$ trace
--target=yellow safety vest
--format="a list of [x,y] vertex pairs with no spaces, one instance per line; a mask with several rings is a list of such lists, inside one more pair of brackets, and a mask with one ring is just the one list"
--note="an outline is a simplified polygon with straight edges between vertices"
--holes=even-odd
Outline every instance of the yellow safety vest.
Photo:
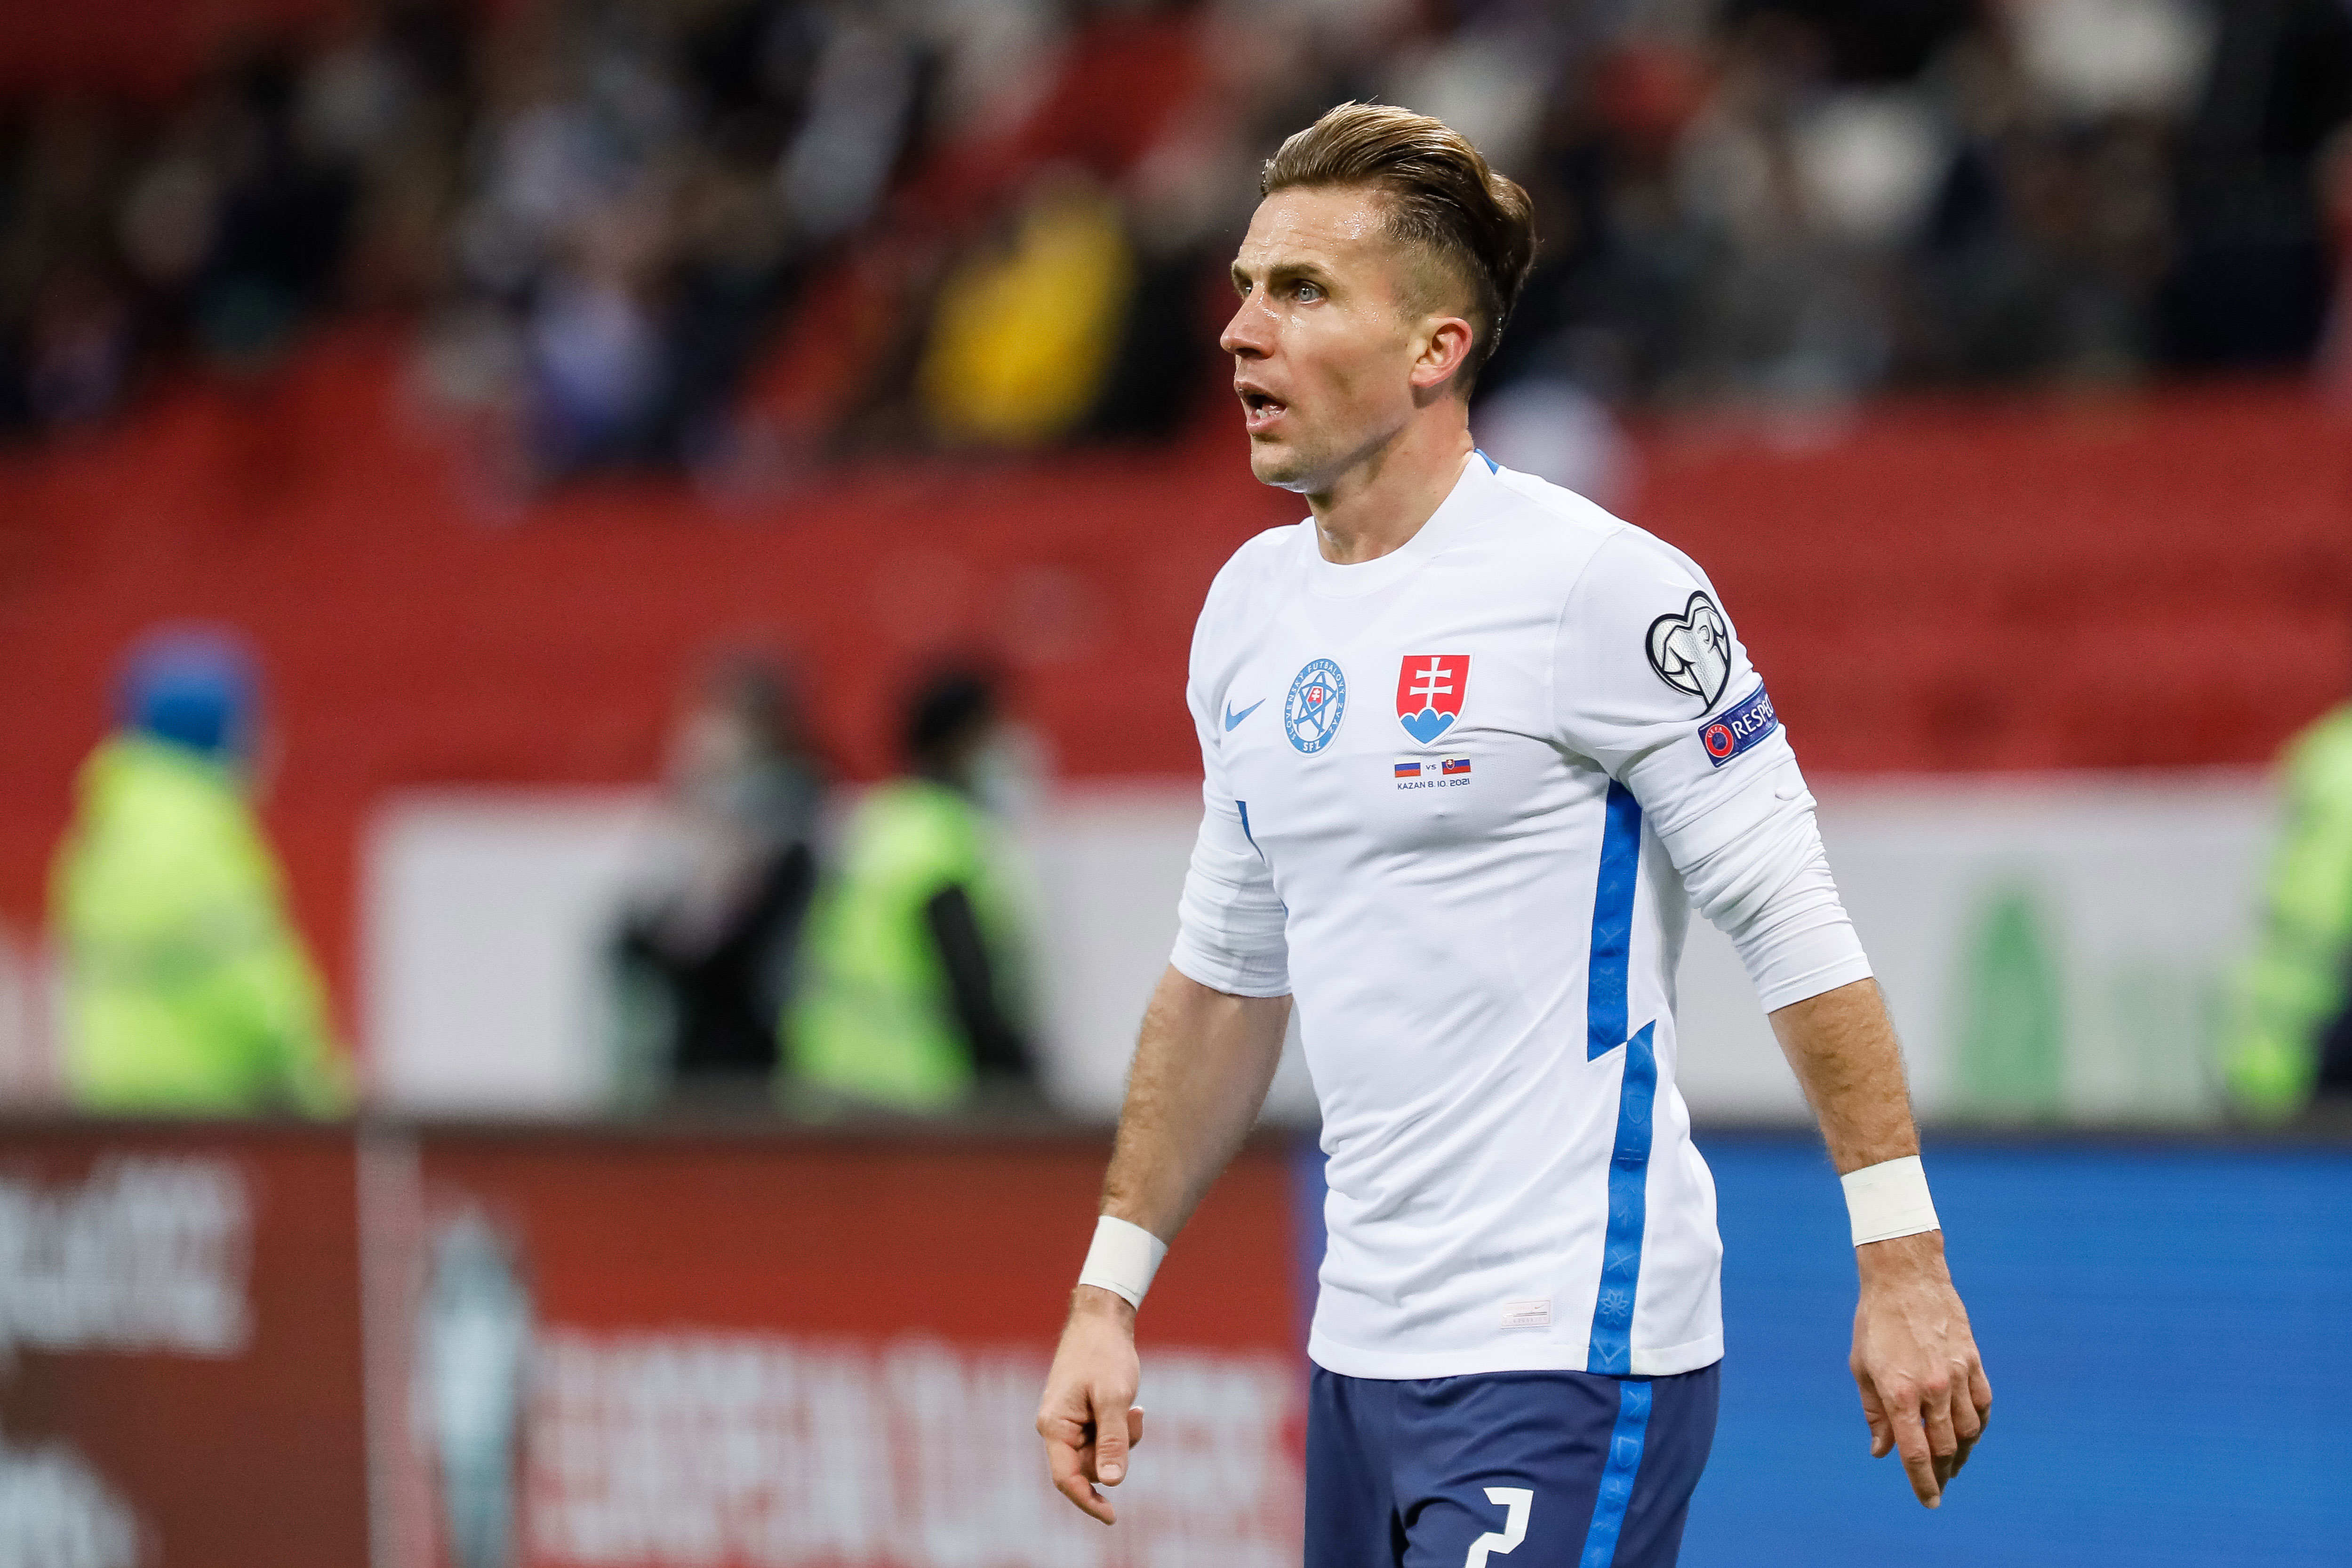
[[928,901],[951,884],[963,886],[991,959],[991,971],[1008,1015],[1017,1017],[1019,915],[1006,852],[993,822],[963,794],[934,782],[909,778],[877,788],[862,803],[849,826],[837,874],[821,889],[808,924],[797,996],[788,1016],[782,1056],[788,1070],[805,1083],[870,1104],[916,1112],[946,1109],[967,1092],[974,1075],[970,1051],[953,1013],[948,977],[924,915]]
[[2267,1118],[2292,1114],[2307,1101],[2316,1072],[2318,1037],[2347,1004],[2347,963],[2352,963],[2352,704],[2324,717],[2292,741],[2283,761],[2285,826],[2273,851],[2265,884],[2263,922],[2254,952],[2237,975],[2223,1068],[2232,1097],[2249,1114]]
[[135,734],[108,740],[88,760],[79,778],[78,813],[54,860],[51,889],[52,931],[63,961],[62,1059],[68,1088],[83,1109],[120,1113],[241,1114],[289,1109],[314,1115],[341,1114],[352,1101],[347,1068],[330,1040],[324,988],[287,912],[281,873],[231,772],[216,760],[189,748]]

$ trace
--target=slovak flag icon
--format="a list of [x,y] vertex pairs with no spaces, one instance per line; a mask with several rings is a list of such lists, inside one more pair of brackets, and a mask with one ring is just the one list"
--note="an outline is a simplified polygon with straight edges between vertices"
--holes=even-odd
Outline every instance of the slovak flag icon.
[[1402,659],[1397,694],[1397,714],[1404,730],[1423,745],[1432,743],[1452,728],[1462,710],[1471,658],[1466,655],[1412,655]]

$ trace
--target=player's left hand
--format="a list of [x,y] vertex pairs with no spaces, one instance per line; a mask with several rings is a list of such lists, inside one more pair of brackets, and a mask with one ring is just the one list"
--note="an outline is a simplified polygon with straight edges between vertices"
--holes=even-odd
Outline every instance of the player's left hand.
[[1962,1468],[1988,1423],[1992,1395],[1968,1317],[1946,1268],[1940,1231],[1863,1245],[1855,1250],[1861,1282],[1851,1363],[1871,1433],[1873,1458],[1898,1451],[1916,1494],[1925,1507],[1937,1508],[1946,1486]]

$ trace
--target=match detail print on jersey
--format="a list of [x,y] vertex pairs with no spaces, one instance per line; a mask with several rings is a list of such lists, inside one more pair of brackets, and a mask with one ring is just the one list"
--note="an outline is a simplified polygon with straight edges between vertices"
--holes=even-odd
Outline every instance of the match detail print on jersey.
[[1466,786],[1470,782],[1474,766],[1466,756],[1438,759],[1405,759],[1393,763],[1393,774],[1399,790]]
[[1461,712],[1466,691],[1470,663],[1469,655],[1410,655],[1402,659],[1396,699],[1397,716],[1403,728],[1418,743],[1431,745],[1454,726]]
[[1731,637],[1724,617],[1705,591],[1694,591],[1681,615],[1662,615],[1652,622],[1644,642],[1649,666],[1668,686],[1699,700],[1702,713],[1719,701],[1728,679],[1732,661]]
[[1338,664],[1327,658],[1311,660],[1297,673],[1286,699],[1284,713],[1285,731],[1292,745],[1302,753],[1313,754],[1321,751],[1335,738],[1344,716],[1347,694],[1345,678]]

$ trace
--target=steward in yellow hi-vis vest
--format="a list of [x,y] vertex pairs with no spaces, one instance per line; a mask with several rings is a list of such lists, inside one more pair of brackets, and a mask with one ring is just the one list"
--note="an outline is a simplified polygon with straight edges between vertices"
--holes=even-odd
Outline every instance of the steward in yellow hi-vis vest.
[[288,913],[281,876],[247,797],[257,689],[250,661],[232,639],[187,630],[159,635],[135,649],[121,689],[123,728],[97,749],[79,773],[76,816],[53,863],[51,931],[65,968],[60,1027],[64,1079],[80,1109],[101,1113],[227,1115],[290,1110],[320,1116],[341,1113],[352,1100],[346,1066],[330,1039],[324,989]]
[[2300,1110],[2314,1093],[2352,1094],[2352,1017],[2347,1017],[2347,971],[2352,969],[2352,704],[2330,712],[2291,742],[2282,763],[2284,826],[2273,853],[2264,887],[2262,925],[2254,953],[2240,974],[2235,1023],[2223,1068],[2232,1098],[2247,1113],[2270,1120]]
[[802,984],[785,1024],[787,1089],[806,1110],[869,1108],[920,1114],[950,1109],[982,1081],[1026,1082],[1032,1067],[1020,1014],[1020,912],[1013,865],[1003,833],[976,796],[976,780],[997,727],[992,694],[978,678],[958,675],[939,680],[918,699],[908,730],[916,773],[871,791],[850,821],[836,873],[819,893],[803,950]]

